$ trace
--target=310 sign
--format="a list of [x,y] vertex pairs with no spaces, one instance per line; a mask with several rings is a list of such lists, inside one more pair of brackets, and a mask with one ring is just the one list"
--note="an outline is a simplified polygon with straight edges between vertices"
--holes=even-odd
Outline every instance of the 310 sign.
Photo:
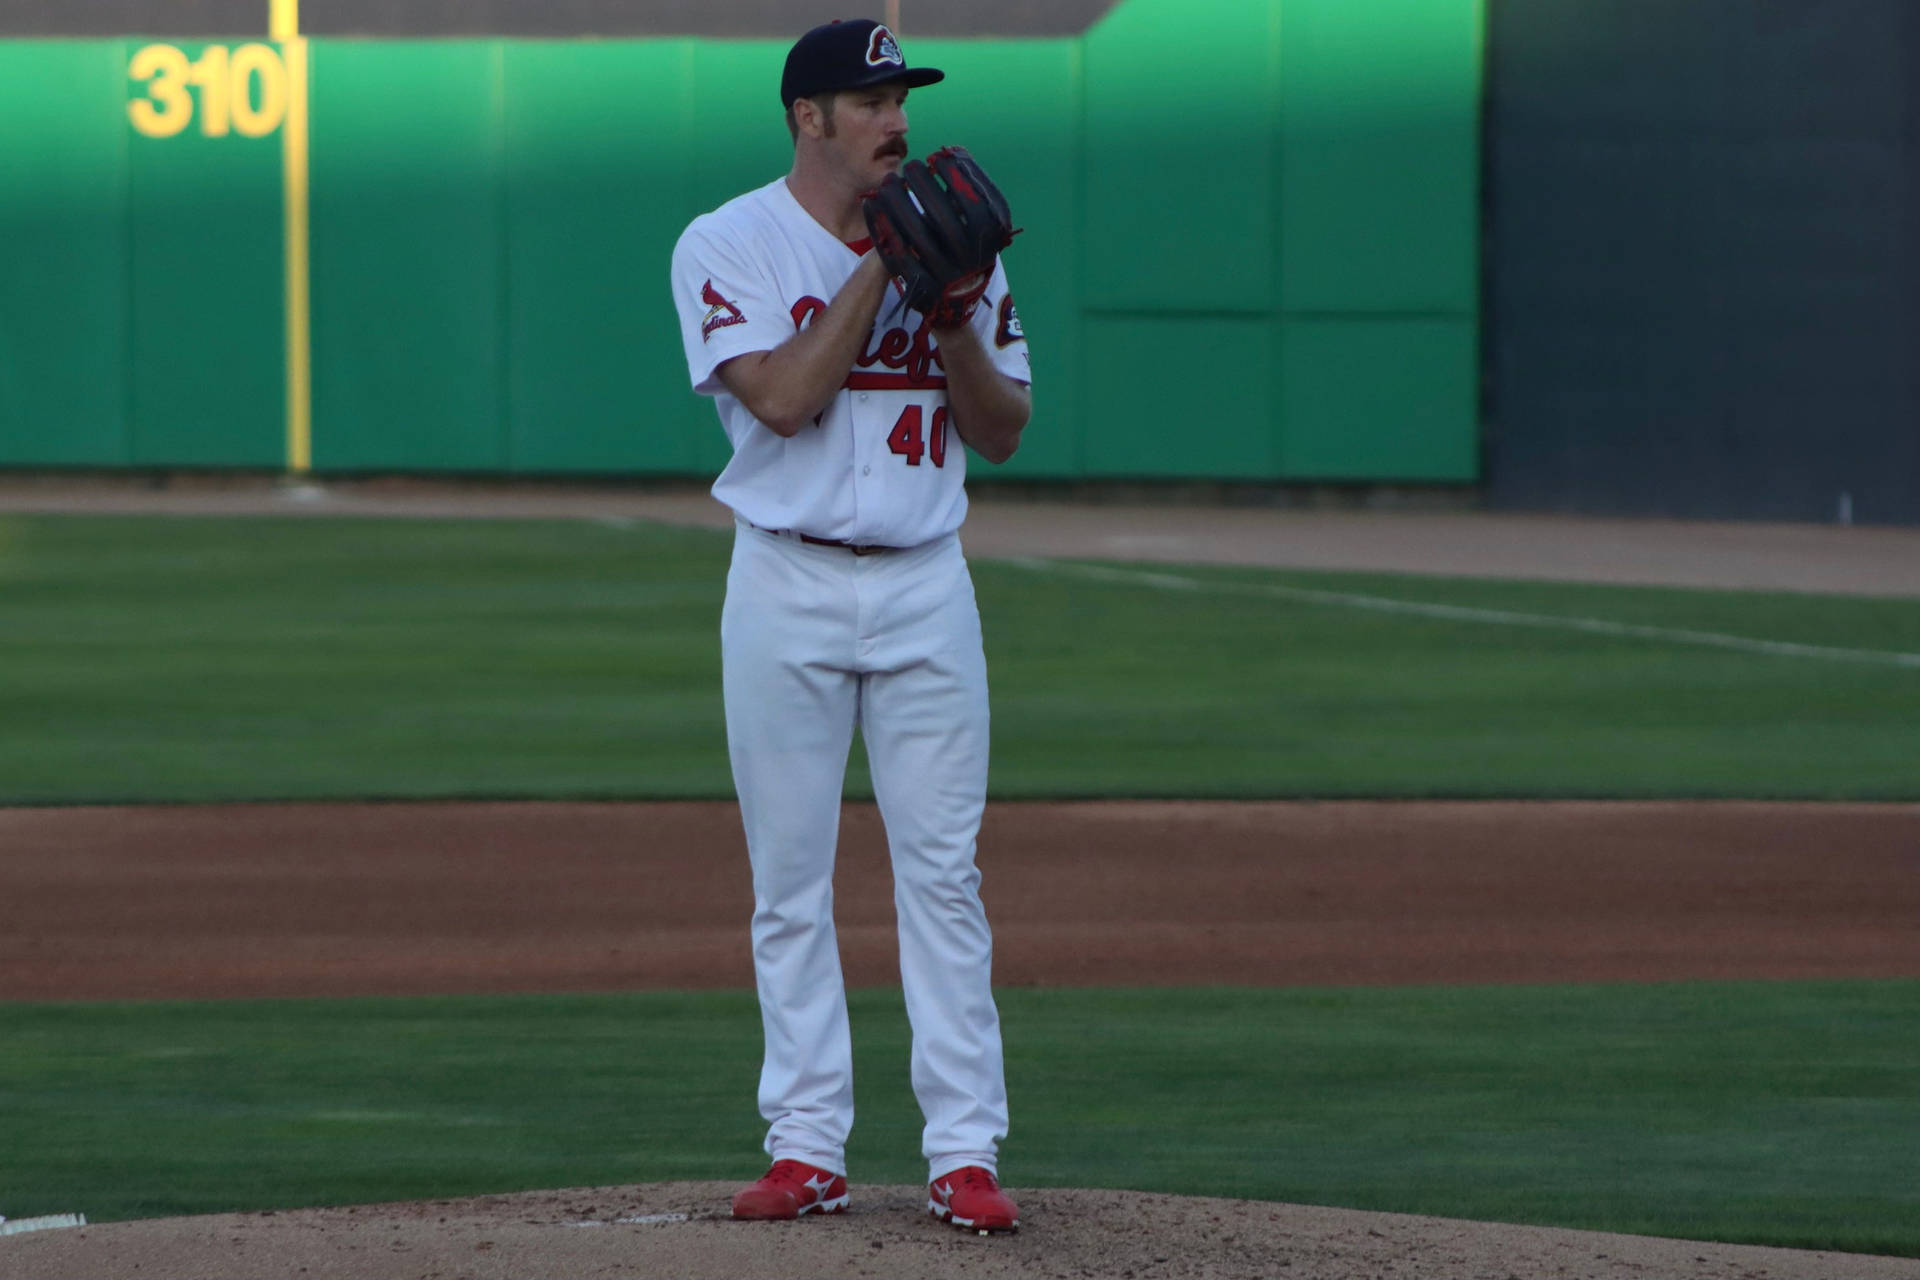
[[197,59],[190,60],[183,50],[168,44],[147,45],[136,53],[129,64],[129,78],[146,85],[146,95],[128,103],[128,116],[133,127],[143,135],[156,138],[172,137],[186,130],[198,114],[201,134],[214,138],[234,132],[246,137],[263,137],[278,128],[286,115],[289,92],[287,71],[278,51],[268,44],[250,43],[231,49],[223,45],[207,45]]

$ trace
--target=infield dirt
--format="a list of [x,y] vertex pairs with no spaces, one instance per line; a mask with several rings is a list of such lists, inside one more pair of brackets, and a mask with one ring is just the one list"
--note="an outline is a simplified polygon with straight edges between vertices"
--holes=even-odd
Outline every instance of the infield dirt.
[[[1920,976],[1920,805],[1803,805],[1756,803],[1371,803],[1100,802],[990,805],[979,858],[996,941],[995,982],[1004,986],[1248,984],[1312,985]],[[751,987],[746,925],[753,904],[736,809],[729,803],[250,805],[0,810],[0,999],[147,999]],[[846,805],[835,894],[844,967],[854,985],[897,984],[892,894],[883,829],[872,804]]]

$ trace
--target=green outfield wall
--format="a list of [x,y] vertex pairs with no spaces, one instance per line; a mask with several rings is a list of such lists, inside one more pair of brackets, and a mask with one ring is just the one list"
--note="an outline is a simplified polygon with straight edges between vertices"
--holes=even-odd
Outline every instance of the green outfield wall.
[[[1022,452],[1001,474],[1052,479],[1167,477],[1256,481],[1469,482],[1476,480],[1481,0],[1127,0],[1081,36],[1019,40],[905,39],[912,60],[948,69],[950,80],[909,103],[916,150],[962,141],[1001,179],[1024,228],[1007,261],[1033,348],[1037,411]],[[316,472],[711,475],[727,455],[711,406],[689,394],[666,276],[673,239],[692,216],[783,171],[790,157],[775,90],[786,42],[679,39],[308,41],[311,463]],[[244,33],[224,38],[0,41],[0,465],[15,468],[282,467],[289,464],[284,92],[289,48]]]

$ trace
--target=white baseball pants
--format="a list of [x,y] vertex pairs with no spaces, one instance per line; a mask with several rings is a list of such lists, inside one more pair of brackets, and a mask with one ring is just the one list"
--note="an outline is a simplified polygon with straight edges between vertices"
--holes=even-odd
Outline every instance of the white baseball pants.
[[974,851],[987,788],[989,708],[980,625],[971,579],[956,535],[913,548],[862,556],[739,525],[721,624],[728,745],[753,875],[755,903],[751,932],[765,1043],[758,1107],[769,1123],[767,1153],[842,1173],[854,1113],[850,1032],[833,915],[833,878],[844,772],[856,724],[863,736],[893,865],[903,988],[912,1032],[911,1081],[925,1119],[923,1146],[931,1180],[970,1163],[993,1170],[1008,1124],[999,1020],[990,989],[991,937],[981,900]]

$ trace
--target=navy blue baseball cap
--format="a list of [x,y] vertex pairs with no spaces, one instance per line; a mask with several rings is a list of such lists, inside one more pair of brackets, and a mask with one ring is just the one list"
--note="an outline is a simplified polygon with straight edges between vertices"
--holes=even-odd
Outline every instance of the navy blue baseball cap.
[[796,99],[897,81],[912,89],[944,80],[944,72],[930,68],[909,68],[894,35],[885,25],[870,19],[854,19],[823,24],[807,32],[792,46],[785,63],[781,87],[782,106],[790,108]]

